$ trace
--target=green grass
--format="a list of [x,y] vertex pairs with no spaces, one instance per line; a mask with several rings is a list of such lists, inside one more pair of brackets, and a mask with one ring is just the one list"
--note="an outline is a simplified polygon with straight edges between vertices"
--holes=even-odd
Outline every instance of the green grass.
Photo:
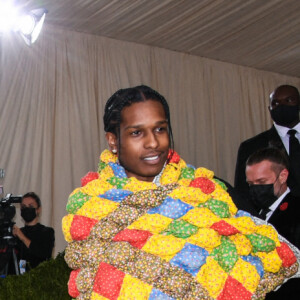
[[64,253],[59,253],[56,258],[44,262],[34,269],[22,275],[10,275],[3,279],[0,279],[0,300],[68,300],[72,299],[68,294],[67,281],[68,283],[69,275],[71,270],[64,261]]

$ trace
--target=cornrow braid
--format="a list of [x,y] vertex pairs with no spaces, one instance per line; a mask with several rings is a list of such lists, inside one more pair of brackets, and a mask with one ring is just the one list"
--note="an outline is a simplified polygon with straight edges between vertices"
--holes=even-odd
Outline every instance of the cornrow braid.
[[115,134],[119,140],[120,135],[121,113],[124,107],[127,107],[134,103],[143,102],[149,100],[159,101],[162,105],[168,122],[168,128],[170,143],[170,148],[174,150],[174,144],[171,124],[169,106],[165,98],[160,94],[156,91],[149,87],[144,85],[134,87],[125,89],[121,89],[114,93],[108,100],[105,106],[104,114],[103,119],[105,132],[110,132]]

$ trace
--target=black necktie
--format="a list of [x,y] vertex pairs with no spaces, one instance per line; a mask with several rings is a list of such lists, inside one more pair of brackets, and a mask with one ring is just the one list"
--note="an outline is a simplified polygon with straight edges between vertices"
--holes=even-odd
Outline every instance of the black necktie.
[[300,147],[299,142],[295,135],[297,132],[296,130],[292,129],[288,131],[289,136],[289,156],[293,159],[298,157],[296,156],[300,154]]
[[267,213],[271,211],[269,208],[263,208],[259,213],[259,217],[264,220],[266,219],[266,217]]

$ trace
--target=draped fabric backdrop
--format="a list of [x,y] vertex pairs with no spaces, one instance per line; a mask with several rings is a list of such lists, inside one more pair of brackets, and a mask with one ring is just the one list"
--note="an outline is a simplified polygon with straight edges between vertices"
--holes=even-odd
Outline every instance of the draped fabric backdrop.
[[[80,179],[90,170],[97,170],[99,154],[107,146],[102,123],[103,110],[107,99],[118,89],[143,84],[149,85],[164,95],[169,102],[176,149],[186,161],[196,166],[203,166],[213,170],[216,175],[232,183],[238,146],[241,141],[268,128],[271,122],[267,108],[269,94],[277,85],[288,83],[300,87],[300,79],[239,66],[161,49],[81,33],[73,32],[46,25],[38,41],[32,47],[27,47],[20,38],[14,35],[2,36],[0,43],[1,62],[0,71],[0,168],[4,168],[6,172],[4,183],[5,193],[22,194],[32,190],[40,195],[42,202],[42,210],[41,223],[54,227],[56,234],[56,253],[63,250],[66,245],[61,232],[61,220],[64,214],[68,196],[72,190],[80,185]],[[17,223],[21,227],[22,223],[18,215]]]

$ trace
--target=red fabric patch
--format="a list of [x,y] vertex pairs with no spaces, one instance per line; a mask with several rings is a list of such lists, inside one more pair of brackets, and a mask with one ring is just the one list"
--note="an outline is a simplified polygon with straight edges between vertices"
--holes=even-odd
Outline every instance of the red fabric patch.
[[285,202],[281,204],[279,208],[282,212],[283,211],[287,209],[288,207],[288,202]]
[[128,242],[134,247],[141,249],[147,241],[152,235],[153,234],[147,231],[132,229],[123,229],[125,230],[119,232],[113,239],[114,242],[119,242],[124,241]]
[[192,181],[191,182],[189,186],[192,187],[200,188],[203,193],[208,194],[212,193],[215,189],[215,185],[212,181],[207,178],[203,177],[199,177],[197,178],[196,178]]
[[80,269],[76,269],[78,270],[73,270],[71,271],[68,283],[68,292],[71,297],[74,298],[78,297],[80,293],[79,292],[76,285],[76,279],[80,271]]
[[113,266],[106,263],[102,262],[99,266],[95,279],[94,284],[93,291],[111,300],[115,300],[118,298],[121,288],[125,274],[114,267]]
[[72,222],[70,230],[70,234],[71,234],[73,240],[82,240],[86,239],[89,235],[92,228],[98,221],[99,220],[92,219],[84,216],[76,215],[75,215]]
[[220,221],[215,223],[210,227],[219,233],[220,235],[227,236],[232,235],[240,232],[239,231],[239,230],[225,221],[223,220]]
[[169,149],[168,155],[167,159],[168,159],[170,163],[178,163],[180,161],[180,157],[177,152],[171,149]]
[[281,258],[283,267],[289,267],[294,264],[297,260],[297,259],[293,252],[290,248],[286,243],[282,242],[280,247],[277,247],[276,250],[280,258]]
[[92,181],[99,178],[99,174],[96,172],[88,172],[81,180],[81,184],[82,188],[84,186],[91,181]]
[[222,291],[217,298],[217,300],[250,300],[252,296],[252,293],[245,288],[241,283],[229,275]]

